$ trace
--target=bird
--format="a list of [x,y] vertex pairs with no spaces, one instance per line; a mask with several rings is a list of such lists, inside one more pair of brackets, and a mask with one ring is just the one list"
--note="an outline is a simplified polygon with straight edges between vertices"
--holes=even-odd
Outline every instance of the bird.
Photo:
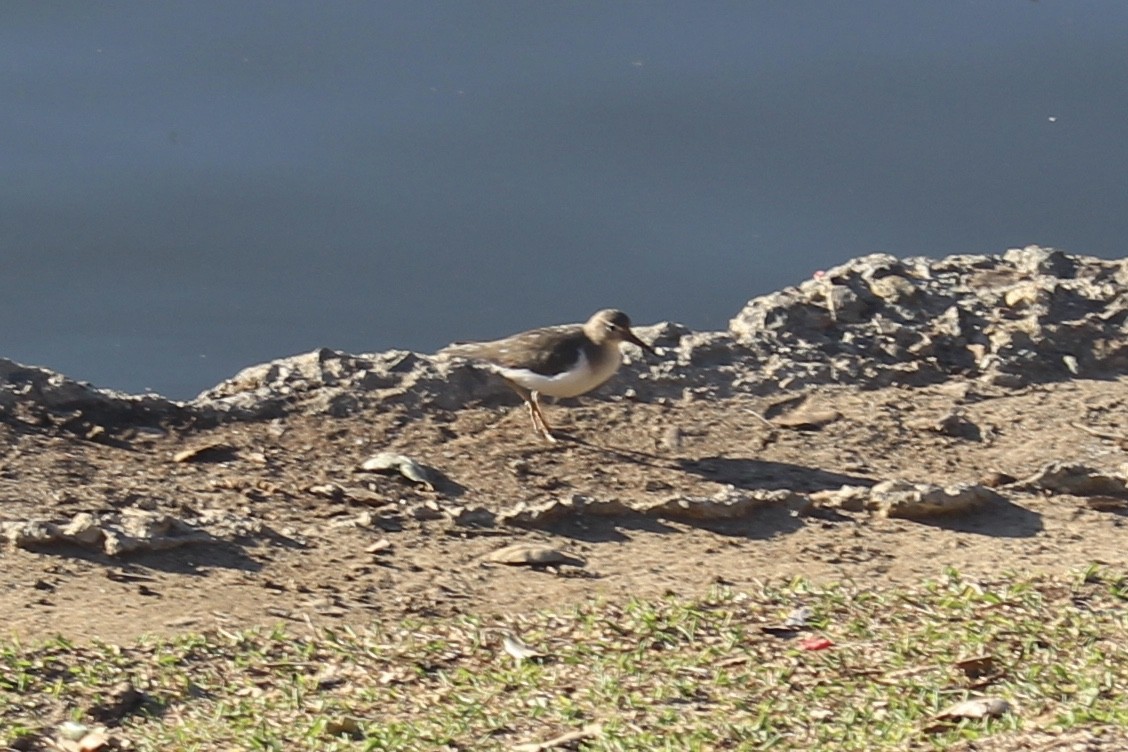
[[498,340],[478,342],[457,342],[441,350],[440,354],[462,358],[479,363],[501,376],[524,401],[532,420],[534,433],[551,443],[558,442],[540,409],[539,394],[560,398],[574,397],[595,389],[614,375],[622,363],[621,342],[629,342],[656,356],[656,351],[633,333],[629,316],[618,309],[603,309],[592,315],[586,323],[543,327],[515,334]]

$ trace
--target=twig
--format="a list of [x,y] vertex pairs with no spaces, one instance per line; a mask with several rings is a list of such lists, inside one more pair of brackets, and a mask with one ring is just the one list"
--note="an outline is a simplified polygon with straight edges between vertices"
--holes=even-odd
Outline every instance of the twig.
[[1128,443],[1128,435],[1103,432],[1075,422],[1070,425],[1083,431],[1095,437],[1120,443]]

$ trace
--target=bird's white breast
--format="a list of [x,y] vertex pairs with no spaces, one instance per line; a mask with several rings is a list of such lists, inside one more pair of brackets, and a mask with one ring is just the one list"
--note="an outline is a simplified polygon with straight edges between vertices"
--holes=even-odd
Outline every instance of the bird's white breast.
[[539,374],[526,369],[494,367],[499,374],[527,389],[549,396],[563,398],[574,397],[594,389],[609,379],[617,370],[621,364],[621,352],[616,344],[612,353],[610,350],[601,360],[596,369],[581,350],[577,362],[567,371],[554,375]]

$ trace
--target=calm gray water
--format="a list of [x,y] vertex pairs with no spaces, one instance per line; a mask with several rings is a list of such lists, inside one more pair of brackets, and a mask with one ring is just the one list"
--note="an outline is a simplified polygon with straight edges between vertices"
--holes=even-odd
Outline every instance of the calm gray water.
[[0,356],[47,366],[110,387],[187,398],[247,365],[324,345],[358,352],[400,347],[428,351],[454,339],[485,338],[536,325],[583,319],[598,307],[618,306],[643,323],[672,318],[698,328],[721,328],[746,300],[859,254],[882,250],[900,255],[993,252],[1033,242],[1108,257],[1124,256],[1128,221],[1128,2],[1047,0],[632,2],[330,2],[194,0],[177,3],[9,2],[0,7],[0,192]]

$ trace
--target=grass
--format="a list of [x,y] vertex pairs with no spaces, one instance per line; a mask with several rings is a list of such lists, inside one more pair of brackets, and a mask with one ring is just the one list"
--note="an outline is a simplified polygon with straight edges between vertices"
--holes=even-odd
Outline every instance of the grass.
[[[676,598],[589,603],[571,610],[519,616],[500,626],[465,617],[353,629],[219,631],[125,645],[77,645],[60,638],[40,644],[0,643],[0,741],[36,749],[36,734],[54,737],[64,720],[93,725],[89,709],[112,702],[116,686],[127,680],[146,695],[143,707],[108,719],[111,735],[139,750],[472,750],[507,749],[587,728],[578,748],[590,750],[947,749],[962,740],[1033,728],[1128,727],[1128,651],[1128,577],[1095,567],[1067,578],[1005,577],[993,582],[974,582],[954,572],[912,589],[801,582],[762,585],[748,592],[717,589],[694,601]],[[974,696],[1002,697],[1015,711],[993,719],[935,719],[946,706]],[[543,660],[517,662],[501,649],[497,627],[504,626],[547,655]],[[811,608],[810,629],[791,639],[762,629],[780,623],[799,604]],[[804,650],[803,639],[815,635],[832,641],[826,650]]]

